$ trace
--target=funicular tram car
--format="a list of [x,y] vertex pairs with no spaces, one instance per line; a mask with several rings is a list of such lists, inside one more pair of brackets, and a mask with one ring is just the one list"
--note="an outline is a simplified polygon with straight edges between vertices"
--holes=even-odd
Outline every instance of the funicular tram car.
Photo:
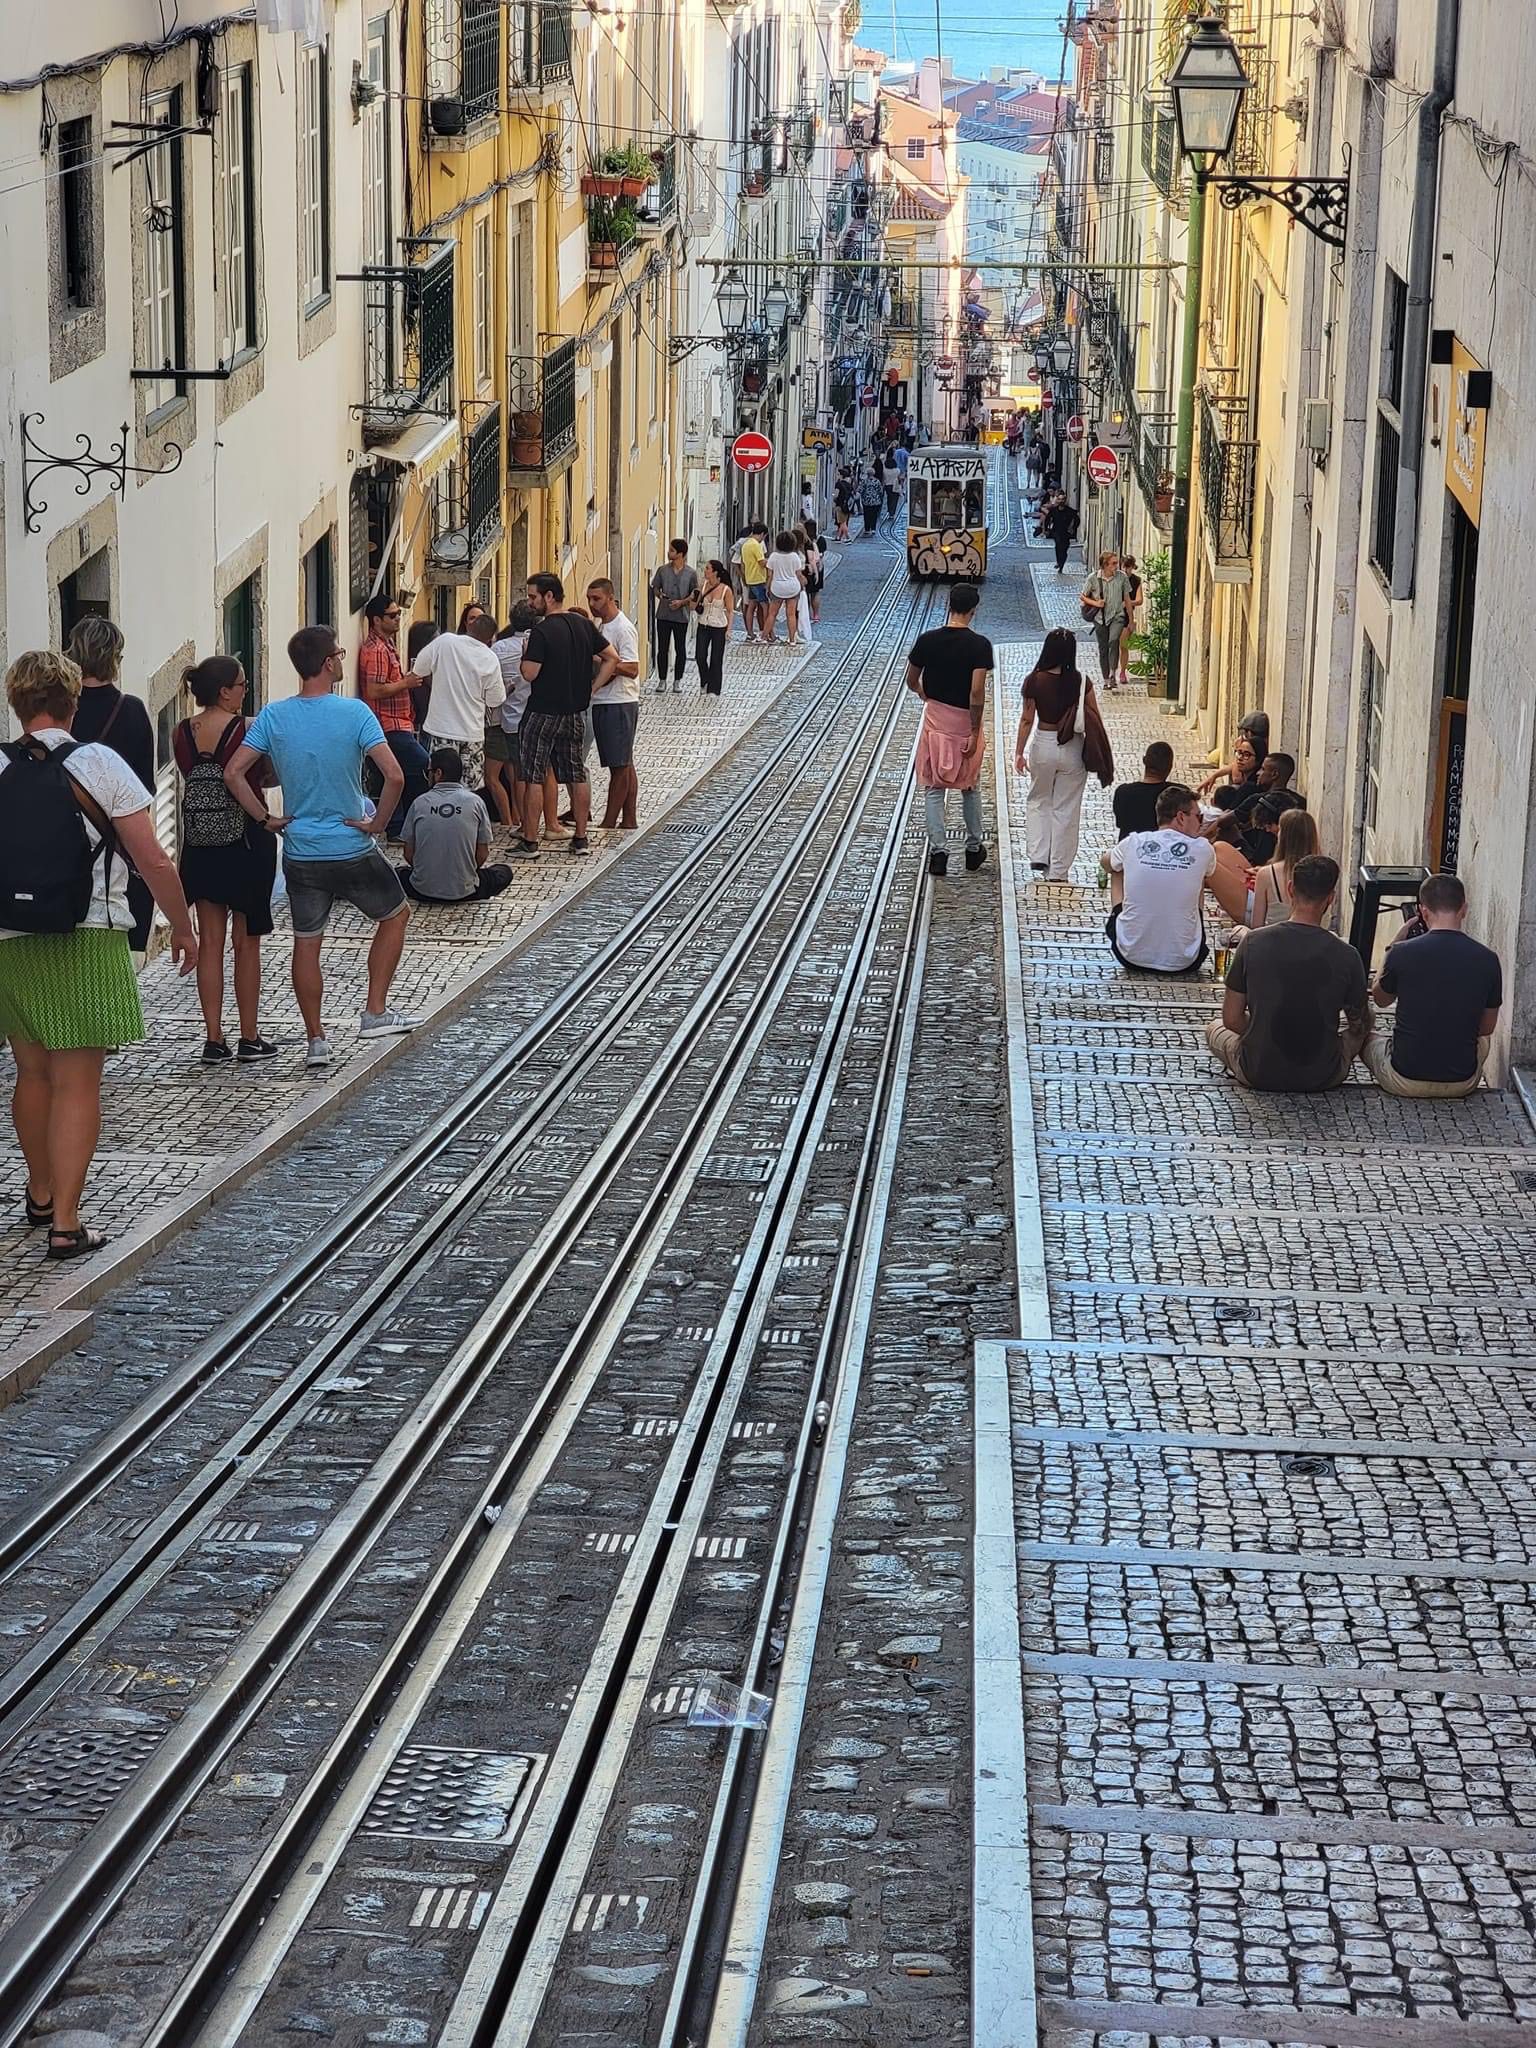
[[907,475],[908,518],[907,555],[910,576],[924,580],[975,580],[985,576],[987,563],[987,457],[975,446],[932,446],[911,452]]

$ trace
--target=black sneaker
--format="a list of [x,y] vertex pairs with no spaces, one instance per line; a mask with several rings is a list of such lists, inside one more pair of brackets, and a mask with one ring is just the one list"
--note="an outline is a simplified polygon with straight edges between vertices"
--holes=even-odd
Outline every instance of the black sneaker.
[[929,855],[928,872],[932,877],[944,877],[947,873],[948,855],[946,850],[931,850]]
[[591,855],[592,849],[588,838],[584,836],[577,836],[572,838],[569,844],[569,853],[574,856],[583,857]]
[[987,848],[983,845],[973,848],[967,847],[965,854],[965,866],[968,871],[975,871],[983,865],[987,857]]
[[210,1066],[229,1062],[233,1056],[225,1040],[207,1040],[201,1055],[201,1063]]
[[540,848],[537,840],[519,839],[509,850],[510,858],[523,861],[537,861],[540,857]]
[[275,1044],[259,1036],[253,1039],[240,1038],[237,1043],[237,1060],[242,1063],[262,1061],[276,1056],[279,1049]]

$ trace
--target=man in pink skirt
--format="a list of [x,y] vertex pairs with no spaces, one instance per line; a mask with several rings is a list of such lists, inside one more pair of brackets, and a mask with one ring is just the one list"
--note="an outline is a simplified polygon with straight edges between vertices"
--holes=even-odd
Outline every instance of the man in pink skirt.
[[978,784],[984,749],[984,719],[987,679],[995,664],[992,642],[972,629],[980,595],[974,584],[956,583],[950,593],[946,624],[921,635],[909,651],[905,683],[923,700],[923,721],[918,744],[917,778],[925,793],[926,826],[930,845],[929,874],[944,877],[948,863],[945,815],[946,792],[960,790],[966,837],[966,868],[974,872],[986,859]]

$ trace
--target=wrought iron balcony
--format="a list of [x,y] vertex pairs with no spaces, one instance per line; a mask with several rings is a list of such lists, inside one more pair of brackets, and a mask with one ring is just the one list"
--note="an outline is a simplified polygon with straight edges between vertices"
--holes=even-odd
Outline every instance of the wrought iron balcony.
[[677,146],[675,138],[668,138],[655,152],[657,167],[656,178],[637,203],[636,224],[641,233],[658,233],[675,219],[677,210]]
[[1094,137],[1093,176],[1095,184],[1102,190],[1110,186],[1114,178],[1115,134],[1111,126],[1103,125],[1096,130]]
[[1171,205],[1182,206],[1184,198],[1183,164],[1178,147],[1176,122],[1171,105],[1166,99],[1149,94],[1143,99],[1141,129],[1141,160],[1143,169],[1154,186]]
[[454,243],[414,240],[400,245],[410,260],[396,266],[369,266],[345,279],[364,284],[363,328],[364,354],[363,430],[366,442],[392,441],[415,415],[430,414],[446,417],[451,413],[454,345]]
[[517,85],[537,87],[568,79],[571,74],[571,29],[569,8],[559,0],[510,0],[508,11],[509,59],[512,79]]
[[502,0],[429,0],[424,20],[427,89],[426,124],[430,136],[445,140],[462,136],[467,128],[495,116],[500,105],[502,62]]
[[575,380],[577,342],[572,339],[540,358],[517,357],[512,359],[510,381],[512,395],[508,471],[509,481],[525,486],[545,484],[572,465],[577,453]]
[[474,426],[464,433],[460,457],[436,482],[432,511],[432,526],[426,558],[426,580],[433,585],[463,586],[472,582],[502,534],[502,426],[500,405],[486,404]]
[[1203,387],[1200,394],[1200,474],[1202,502],[1213,563],[1219,580],[1245,580],[1250,572],[1258,442],[1237,432],[1249,419],[1247,401],[1239,397],[1220,397]]
[[1176,425],[1176,413],[1161,406],[1161,393],[1136,393],[1128,410],[1128,422],[1131,428],[1131,459],[1149,516],[1159,528],[1171,525]]
[[774,145],[770,142],[750,142],[743,146],[742,191],[744,198],[758,200],[767,197],[774,174]]

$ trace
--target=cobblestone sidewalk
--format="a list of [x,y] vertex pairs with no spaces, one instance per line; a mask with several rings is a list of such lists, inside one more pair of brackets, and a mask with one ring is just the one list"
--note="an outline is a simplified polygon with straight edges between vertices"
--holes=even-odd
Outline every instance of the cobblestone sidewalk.
[[[326,1018],[336,1060],[321,1078],[303,1070],[304,1038],[289,980],[286,916],[263,949],[262,1029],[285,1049],[279,1059],[257,1068],[200,1068],[203,1031],[194,982],[177,977],[163,957],[151,963],[141,985],[149,1037],[108,1060],[103,1093],[103,1134],[87,1194],[91,1221],[112,1233],[110,1248],[90,1261],[60,1267],[42,1260],[40,1239],[20,1224],[24,1169],[8,1131],[0,1162],[0,1403],[80,1334],[91,1301],[172,1233],[188,1214],[238,1179],[399,1052],[401,1040],[365,1047],[357,1039],[370,926],[346,909],[334,919],[326,949]],[[427,1021],[459,1002],[522,945],[534,924],[589,883],[648,830],[667,832],[666,814],[740,738],[815,654],[745,645],[737,638],[728,650],[721,698],[702,697],[690,668],[681,694],[659,696],[647,682],[637,739],[642,834],[594,833],[595,858],[579,861],[553,845],[537,865],[515,865],[510,889],[484,905],[415,908],[393,997],[397,1006]],[[599,809],[606,778],[594,765],[594,809]],[[233,1031],[233,991],[227,991],[227,1025]]]
[[[1536,1347],[1536,1142],[1514,1096],[1487,1092],[1462,1105],[1397,1103],[1356,1078],[1326,1097],[1263,1097],[1238,1090],[1213,1067],[1200,1035],[1217,997],[1210,977],[1169,982],[1124,974],[1106,950],[1094,864],[1111,831],[1107,795],[1090,786],[1081,856],[1069,885],[1032,885],[1018,834],[1025,792],[1007,764],[1014,861],[1004,874],[1019,932],[1013,1085],[1035,1130],[1042,1335],[978,1348],[975,2039],[1008,2048],[1147,2048],[1151,2042],[1349,2043],[1358,2048],[1479,2048],[1536,2034],[1536,1684],[1530,1676],[1536,1584],[1536,1409],[1524,1365]],[[1145,700],[1111,700],[1107,717],[1125,774],[1152,736],[1188,741]]]

